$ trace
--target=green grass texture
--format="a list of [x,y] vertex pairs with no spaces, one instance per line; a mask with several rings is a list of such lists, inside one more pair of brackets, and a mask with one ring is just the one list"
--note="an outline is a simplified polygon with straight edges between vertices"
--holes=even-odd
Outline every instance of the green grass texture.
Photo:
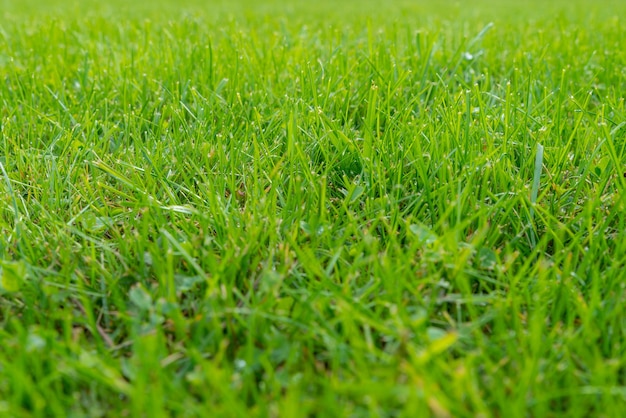
[[620,417],[626,410],[626,177],[626,19],[626,3],[615,1],[397,0],[133,1],[0,0],[0,417],[611,417]]

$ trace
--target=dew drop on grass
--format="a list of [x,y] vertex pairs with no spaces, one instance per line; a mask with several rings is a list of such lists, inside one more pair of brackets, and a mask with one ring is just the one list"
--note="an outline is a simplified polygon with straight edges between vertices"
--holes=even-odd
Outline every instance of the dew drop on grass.
[[241,359],[236,359],[234,362],[234,366],[236,370],[240,371],[246,368],[247,364],[245,360]]

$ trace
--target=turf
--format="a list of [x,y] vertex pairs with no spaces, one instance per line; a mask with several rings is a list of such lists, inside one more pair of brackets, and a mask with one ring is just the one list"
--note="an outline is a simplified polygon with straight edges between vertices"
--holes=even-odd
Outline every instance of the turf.
[[626,254],[624,198],[626,54],[625,6],[620,3],[580,0],[545,2],[469,1],[224,1],[162,0],[154,3],[3,0],[0,17],[0,417],[401,416],[471,417],[620,416],[626,408]]

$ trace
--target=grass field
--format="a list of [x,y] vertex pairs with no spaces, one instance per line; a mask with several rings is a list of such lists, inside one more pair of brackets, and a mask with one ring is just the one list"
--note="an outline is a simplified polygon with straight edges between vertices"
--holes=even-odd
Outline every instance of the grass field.
[[251,416],[618,417],[626,411],[626,178],[626,105],[626,5],[616,1],[425,1],[192,1],[127,2],[0,0],[0,417],[186,417]]

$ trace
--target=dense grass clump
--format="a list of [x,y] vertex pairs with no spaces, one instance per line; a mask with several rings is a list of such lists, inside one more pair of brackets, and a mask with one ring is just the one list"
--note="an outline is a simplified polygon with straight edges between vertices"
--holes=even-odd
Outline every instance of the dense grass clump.
[[405,1],[235,2],[166,1],[134,5],[123,2],[3,1],[0,16],[0,417],[173,416],[620,416],[626,408],[626,276],[625,203],[626,67],[624,5],[581,0],[542,2],[475,1],[466,3]]

